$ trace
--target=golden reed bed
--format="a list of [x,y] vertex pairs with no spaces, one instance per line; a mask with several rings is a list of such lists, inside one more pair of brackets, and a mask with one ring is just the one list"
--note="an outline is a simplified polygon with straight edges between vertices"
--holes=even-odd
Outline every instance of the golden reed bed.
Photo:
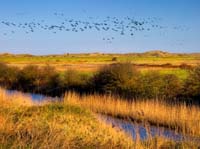
[[88,95],[80,96],[74,93],[66,93],[64,100],[65,103],[70,103],[75,105],[79,105],[82,107],[88,108],[95,112],[105,114],[111,115],[117,117],[129,119],[142,122],[149,123],[155,125],[159,125],[171,128],[186,134],[197,136],[200,136],[200,108],[196,106],[187,106],[184,104],[180,104],[174,105],[165,103],[164,101],[154,100],[139,100],[131,102],[120,98],[111,96],[95,95]]

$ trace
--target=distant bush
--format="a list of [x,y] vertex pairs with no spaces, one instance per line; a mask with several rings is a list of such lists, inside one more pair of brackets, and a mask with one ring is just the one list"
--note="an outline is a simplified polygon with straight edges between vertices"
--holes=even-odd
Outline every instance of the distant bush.
[[179,67],[182,69],[191,69],[191,66],[185,63],[182,63],[182,65],[181,63]]
[[113,61],[117,61],[117,57],[113,57],[112,60]]
[[170,67],[174,66],[170,63],[165,63],[167,64],[163,64],[160,66],[168,68],[169,67]]
[[54,60],[57,62],[60,62],[60,60],[58,59]]

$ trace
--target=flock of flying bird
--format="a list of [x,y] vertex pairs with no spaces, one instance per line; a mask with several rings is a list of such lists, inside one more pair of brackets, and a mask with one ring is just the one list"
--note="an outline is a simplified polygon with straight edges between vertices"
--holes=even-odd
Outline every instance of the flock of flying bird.
[[[88,17],[87,21],[78,20],[72,19],[67,18],[64,14],[65,13],[59,13],[55,12],[53,17],[57,17],[61,20],[53,24],[49,23],[45,20],[36,21],[36,20],[29,22],[18,23],[11,21],[1,21],[0,23],[6,26],[10,29],[9,32],[4,32],[3,35],[8,36],[6,35],[14,34],[16,33],[16,29],[21,29],[24,33],[28,34],[36,32],[37,30],[41,30],[48,31],[54,34],[56,34],[60,32],[82,32],[90,30],[91,31],[104,32],[114,32],[119,35],[122,36],[134,36],[136,32],[149,31],[153,29],[161,29],[166,28],[162,26],[157,24],[156,22],[159,21],[159,18],[149,18],[145,19],[137,20],[131,17],[126,17],[122,18],[112,17],[108,16],[101,20],[90,17]],[[117,37],[103,37],[102,40],[112,43],[112,41]],[[105,34],[105,36],[108,35],[114,35],[112,34]]]

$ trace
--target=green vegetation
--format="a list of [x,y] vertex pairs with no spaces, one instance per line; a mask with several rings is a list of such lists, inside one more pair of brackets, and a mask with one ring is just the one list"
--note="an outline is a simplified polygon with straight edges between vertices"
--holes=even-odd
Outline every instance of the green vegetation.
[[0,62],[6,63],[10,65],[20,67],[18,68],[23,68],[25,65],[32,64],[40,66],[40,67],[46,65],[44,64],[48,64],[52,66],[55,66],[56,70],[60,71],[64,71],[67,69],[72,69],[84,72],[94,72],[99,69],[102,65],[105,65],[118,62],[130,62],[138,66],[138,68],[142,70],[147,68],[150,70],[157,68],[165,69],[166,68],[177,68],[181,67],[181,65],[185,64],[189,66],[194,66],[199,63],[200,63],[200,55],[199,53],[189,54],[179,54],[173,53],[175,54],[159,51],[150,51],[152,52],[140,53],[118,54],[105,54],[99,53],[77,54],[71,54],[55,55],[37,56],[25,54],[18,55],[8,54],[0,54]]
[[189,71],[188,69],[174,68],[166,68],[165,69],[161,69],[153,70],[155,69],[150,70],[152,69],[148,70],[150,69],[145,69],[141,70],[141,73],[145,74],[150,72],[149,71],[153,72],[153,71],[157,73],[164,74],[164,75],[167,74],[165,75],[170,74],[175,75],[179,78],[184,81],[188,76],[189,75]]
[[[135,67],[129,63],[118,63],[103,67],[97,72],[92,79],[93,88],[95,92],[106,93],[117,95],[130,99],[165,99],[170,102],[176,102],[180,101],[191,102],[191,101],[199,103],[199,99],[198,99],[200,95],[199,90],[199,84],[200,80],[196,78],[200,78],[199,68],[200,66],[195,67],[195,68],[188,71],[188,76],[183,80],[173,74],[168,74],[160,73],[157,71],[149,71],[145,73],[139,73]],[[188,83],[192,85],[192,81],[196,86],[192,88],[188,88]],[[190,78],[193,77],[193,79]]]
[[39,67],[44,67],[47,65],[54,67],[56,71],[58,71],[62,74],[67,70],[74,70],[81,74],[85,74],[91,76],[97,72],[100,69],[106,65],[116,63],[126,63],[128,62],[132,64],[137,67],[138,71],[145,73],[149,71],[158,71],[162,74],[174,74],[182,80],[186,79],[188,74],[188,70],[200,63],[200,53],[188,54],[183,54],[169,53],[161,51],[149,51],[151,52],[141,53],[117,54],[90,53],[82,54],[72,54],[54,55],[50,55],[38,56],[26,54],[19,54],[17,55],[5,53],[6,54],[0,54],[0,63],[4,63],[10,66],[18,67],[18,68],[22,69],[28,65],[35,65]]
[[24,92],[30,92],[41,93],[53,96],[57,96],[63,94],[67,90],[85,91],[84,90],[85,86],[87,85],[87,81],[89,77],[89,75],[83,73],[83,74],[73,70],[68,70],[62,73],[58,73],[54,68],[48,65],[47,65],[43,67],[39,67],[36,65],[29,65],[25,66],[22,70],[16,67],[10,67],[4,64],[0,64],[0,85],[8,89],[20,90]]
[[172,61],[175,62],[179,62],[186,61],[184,62],[193,61],[199,61],[200,59],[200,55],[199,53],[189,54],[185,54],[169,53],[161,51],[149,51],[151,52],[139,53],[118,54],[111,54],[95,53],[75,54],[52,55],[41,56],[37,56],[25,54],[18,55],[8,54],[2,54],[0,55],[1,59],[1,62],[28,62],[32,63],[45,62],[92,62],[110,62],[114,61],[123,62],[131,61],[135,63],[144,63],[148,62],[150,63],[159,62],[160,64],[168,62],[171,63]]
[[96,73],[92,79],[92,84],[94,87],[95,91],[99,91],[101,93],[108,93],[113,94],[117,93],[121,94],[125,92],[130,89],[132,83],[133,85],[135,80],[138,74],[137,70],[133,68],[132,64],[128,63],[116,63],[118,64],[114,64],[103,67],[100,71]]
[[157,71],[150,71],[143,73],[138,71],[137,67],[129,63],[114,63],[103,67],[98,71],[92,75],[81,73],[74,70],[68,70],[62,73],[57,72],[54,68],[48,65],[44,67],[39,67],[35,65],[29,65],[21,69],[14,67],[10,67],[4,64],[0,64],[0,85],[6,88],[10,89],[21,90],[25,92],[29,92],[40,93],[49,95],[54,96],[59,96],[63,95],[67,91],[75,91],[82,94],[87,93],[95,93],[117,95],[125,98],[130,100],[137,99],[163,99],[170,102],[172,101],[175,102],[183,101],[187,103],[200,103],[199,99],[200,95],[199,89],[200,87],[200,79],[199,66],[194,67],[187,70],[188,75],[183,79],[174,74],[164,73]]
[[189,97],[196,97],[199,101],[200,95],[199,96],[200,92],[200,64],[199,66],[195,68],[190,72],[190,76],[188,77],[187,78],[185,84],[185,94]]

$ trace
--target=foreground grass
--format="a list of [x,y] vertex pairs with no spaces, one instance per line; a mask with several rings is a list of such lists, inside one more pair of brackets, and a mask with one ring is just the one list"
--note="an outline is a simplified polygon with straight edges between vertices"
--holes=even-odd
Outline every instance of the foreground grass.
[[0,91],[0,149],[15,148],[36,148],[34,149],[43,148],[71,148],[133,148],[133,141],[127,136],[123,133],[112,128],[98,121],[91,112],[80,107],[69,104],[65,105],[61,103],[48,103],[40,105],[35,105],[27,99],[29,97],[23,97],[22,95],[8,96],[3,92],[5,91]]
[[[161,137],[149,138],[148,140],[142,141],[138,138],[134,141],[128,136],[119,130],[103,123],[98,121],[95,114],[83,107],[80,106],[88,107],[78,100],[81,98],[74,94],[69,95],[65,97],[64,104],[60,102],[46,102],[38,104],[32,102],[30,98],[22,94],[7,95],[4,90],[0,89],[0,149],[7,149],[11,148],[22,149],[24,148],[29,149],[52,149],[59,148],[68,149],[78,148],[82,149],[95,148],[106,149],[115,148],[126,149],[130,148],[137,149],[174,148],[180,148],[195,149],[197,145],[183,142],[174,142]],[[94,101],[96,100],[91,100],[92,96],[90,96],[89,100]],[[109,105],[105,106],[106,111]],[[96,96],[92,97],[96,99]],[[92,106],[91,102],[89,106]],[[93,108],[93,110],[97,108]]]
[[65,102],[75,105],[81,105],[81,107],[88,108],[95,112],[114,116],[115,117],[123,118],[146,123],[162,126],[170,128],[187,135],[195,136],[200,137],[200,108],[195,106],[187,106],[183,104],[175,105],[170,105],[164,102],[156,100],[144,100],[132,102],[127,101],[116,97],[106,96],[95,95],[79,96],[74,93],[68,93],[65,97]]

